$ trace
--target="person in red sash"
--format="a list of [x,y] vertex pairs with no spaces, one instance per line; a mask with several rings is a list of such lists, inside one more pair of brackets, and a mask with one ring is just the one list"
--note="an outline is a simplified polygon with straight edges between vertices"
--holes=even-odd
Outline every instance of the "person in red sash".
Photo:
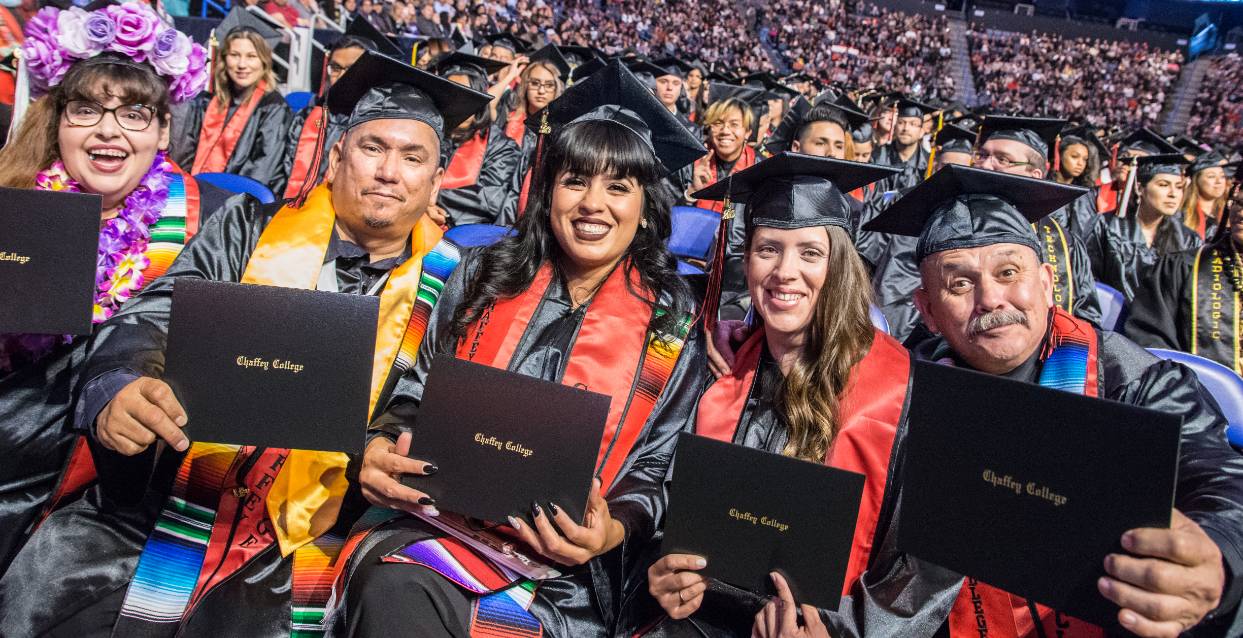
[[569,64],[555,45],[547,45],[531,55],[529,64],[523,69],[517,90],[507,95],[515,96],[513,106],[505,117],[504,134],[520,146],[522,157],[519,199],[516,210],[520,213],[525,207],[538,145],[538,130],[527,126],[527,120],[563,93],[570,70]]
[[563,573],[559,577],[532,582],[510,576],[481,554],[415,517],[398,514],[435,507],[432,498],[399,482],[402,474],[430,474],[437,469],[420,460],[406,433],[418,411],[417,400],[394,404],[377,423],[359,477],[365,495],[387,521],[370,529],[354,549],[344,584],[345,605],[335,613],[334,635],[371,636],[391,635],[440,636],[495,635],[598,636],[613,624],[623,577],[637,563],[637,549],[629,539],[650,539],[662,515],[661,489],[676,437],[689,412],[705,362],[699,340],[688,336],[694,308],[688,287],[676,274],[676,261],[666,248],[673,194],[663,187],[662,176],[691,162],[706,151],[619,61],[576,85],[548,107],[549,138],[543,163],[537,167],[529,210],[518,222],[516,236],[470,253],[444,288],[442,304],[432,319],[415,368],[424,374],[438,357],[456,357],[613,396],[596,463],[598,477],[582,525],[554,506],[531,508],[536,528],[510,517],[508,530]]
[[1226,171],[1226,158],[1220,153],[1215,151],[1201,152],[1194,160],[1188,171],[1188,181],[1182,209],[1185,224],[1194,230],[1202,239],[1206,239],[1223,215],[1231,182]]
[[[446,147],[442,151],[445,158],[445,173],[437,205],[453,226],[478,223],[504,225],[512,225],[517,217],[517,204],[520,186],[522,155],[519,145],[505,135],[503,128],[494,125],[489,106],[465,121],[449,134]],[[489,87],[488,76],[505,65],[488,59],[456,51],[433,64],[434,72],[450,81],[486,93]]]
[[[32,44],[63,55],[68,68],[62,79],[49,76],[42,67],[30,71],[36,88],[48,94],[31,105],[10,143],[0,154],[0,185],[16,188],[92,193],[103,197],[94,317],[97,325],[115,313],[120,305],[164,272],[190,235],[229,194],[180,174],[166,160],[172,105],[184,102],[207,84],[204,68],[189,68],[189,50],[174,62],[187,63],[186,79],[181,81],[166,68],[138,62],[110,48],[88,58],[65,50],[42,28],[56,23],[61,11],[47,7],[30,21]],[[71,400],[87,350],[88,336],[0,334],[0,452],[6,460],[0,468],[0,575],[4,572],[44,509],[84,487],[95,476],[81,439],[72,427]],[[158,17],[143,5],[134,5],[133,16],[158,23]],[[189,45],[187,36],[168,28],[170,37]],[[62,472],[72,451],[77,450],[71,472]],[[120,15],[99,9],[91,17]],[[180,89],[170,95],[170,84]],[[132,223],[134,232],[123,232]]]
[[[1083,194],[1084,189],[961,166],[948,166],[899,200],[867,226],[868,230],[918,236],[917,258],[923,281],[914,298],[924,321],[937,337],[920,344],[914,354],[919,358],[967,368],[1016,380],[1181,415],[1183,419],[1177,489],[1169,529],[1131,529],[1120,538],[1124,552],[1104,557],[1099,593],[1119,606],[1117,619],[1123,628],[1142,637],[1230,636],[1229,626],[1240,621],[1239,602],[1243,594],[1243,457],[1229,447],[1225,437],[1226,419],[1190,370],[1179,363],[1160,360],[1117,333],[1101,331],[1053,304],[1053,268],[1040,260],[1040,240],[1031,224]],[[892,571],[870,570],[860,580],[867,595],[899,586],[914,597],[903,601],[907,609],[931,611],[945,620],[949,637],[1103,637],[1102,629],[970,578],[947,581],[948,571],[900,554]],[[901,480],[889,483],[885,500],[897,504],[881,527],[893,531],[903,513]],[[957,597],[953,605],[946,605],[946,594]],[[890,547],[892,537],[882,540],[879,547]]]
[[[848,593],[870,562],[894,440],[902,422],[910,366],[908,354],[898,342],[873,327],[869,319],[870,289],[866,270],[850,240],[851,210],[846,193],[899,171],[890,168],[784,152],[697,194],[705,199],[738,199],[746,204],[745,272],[759,325],[739,348],[730,373],[714,381],[701,393],[689,427],[697,434],[862,473],[867,479],[843,591]],[[667,617],[655,625],[636,611],[635,627],[650,627],[647,635],[777,636],[765,618],[774,610],[764,610],[766,600],[755,594],[710,584],[696,572],[707,564],[700,557],[672,554],[660,558],[647,571],[647,591]],[[809,629],[828,623],[830,610],[801,607]]]
[[334,146],[326,179],[302,201],[261,205],[250,196],[236,196],[209,218],[164,276],[150,284],[98,330],[84,363],[74,416],[77,429],[88,436],[100,484],[46,518],[0,581],[0,636],[232,636],[281,637],[322,634],[335,556],[356,514],[343,505],[355,468],[345,454],[191,441],[182,428],[191,418],[162,377],[175,282],[190,278],[378,296],[379,309],[368,415],[379,415],[390,396],[409,393],[408,370],[440,290],[460,255],[426,214],[440,181],[439,148],[442,132],[484,105],[489,98],[386,57],[368,52],[342,77],[327,107],[352,114],[345,136]]
[[203,93],[180,112],[172,146],[172,158],[189,173],[224,172],[249,177],[271,188],[283,185],[287,177],[281,173],[285,154],[285,140],[293,114],[277,87],[273,72],[272,51],[262,35],[251,26],[240,26],[228,31],[222,40],[212,66],[214,93]]

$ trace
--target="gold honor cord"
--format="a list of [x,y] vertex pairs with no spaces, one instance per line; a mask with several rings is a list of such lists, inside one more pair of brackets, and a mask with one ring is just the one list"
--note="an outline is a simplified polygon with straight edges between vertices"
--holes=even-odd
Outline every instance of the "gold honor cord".
[[931,140],[932,140],[928,162],[925,172],[924,179],[928,179],[933,174],[935,159],[938,151],[939,135],[943,128],[944,124],[944,112],[942,109],[937,116],[937,125],[932,135]]

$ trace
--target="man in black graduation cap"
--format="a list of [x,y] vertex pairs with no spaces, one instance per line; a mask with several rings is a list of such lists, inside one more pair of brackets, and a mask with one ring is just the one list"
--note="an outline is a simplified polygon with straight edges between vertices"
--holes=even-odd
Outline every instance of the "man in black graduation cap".
[[929,161],[929,152],[922,146],[925,118],[936,112],[935,108],[907,97],[901,97],[897,102],[892,142],[877,149],[874,154],[873,163],[904,168],[904,174],[887,181],[883,190],[898,190],[915,185],[924,177]]
[[480,48],[479,52],[481,56],[506,64],[510,64],[520,55],[527,53],[531,48],[528,42],[508,32],[503,32],[482,37],[486,45]]
[[[325,181],[299,203],[260,205],[252,198],[234,198],[209,219],[166,274],[148,286],[99,330],[83,368],[84,386],[77,401],[76,424],[89,439],[101,482],[91,496],[50,516],[0,583],[6,593],[0,634],[7,635],[181,635],[289,636],[292,630],[316,631],[329,592],[292,578],[290,569],[322,573],[324,552],[330,557],[341,545],[321,541],[326,533],[346,533],[356,513],[339,511],[347,487],[344,455],[264,448],[221,449],[189,440],[182,430],[188,416],[162,377],[173,286],[186,278],[317,289],[357,295],[380,295],[382,308],[403,309],[381,314],[376,350],[379,393],[369,413],[378,413],[392,395],[406,392],[408,363],[397,356],[413,313],[429,312],[444,281],[456,263],[458,252],[426,214],[441,185],[440,149],[446,131],[485,105],[489,97],[369,51],[340,79],[327,99],[330,112],[349,114],[345,135],[333,146]],[[270,517],[269,512],[304,512],[307,517]],[[63,569],[46,569],[52,556]],[[318,553],[319,567],[303,561]]]
[[655,94],[662,104],[678,117],[688,131],[697,136],[701,134],[701,128],[687,118],[691,106],[686,98],[686,86],[687,75],[696,67],[676,57],[671,57],[652,62],[653,66],[660,68],[664,71],[653,75],[656,83]]
[[[1188,367],[1154,357],[1119,334],[1102,331],[1057,307],[1053,301],[1052,268],[1040,260],[1041,241],[1031,225],[1081,195],[1085,189],[968,167],[948,166],[908,193],[868,225],[868,230],[917,237],[916,255],[922,277],[915,299],[925,323],[939,336],[920,345],[915,356],[1022,381],[1184,416],[1177,485],[1171,528],[1130,530],[1120,541],[1126,552],[1109,555],[1098,587],[1102,595],[1120,606],[1119,623],[1140,636],[1175,636],[1190,628],[1195,636],[1223,636],[1239,616],[1239,601],[1243,594],[1243,459],[1225,441],[1226,419]],[[1098,636],[1099,629],[979,583],[946,578],[947,571],[912,558],[883,553],[862,580],[865,595],[874,599],[898,587],[917,596],[903,601],[902,610],[934,610],[953,627],[970,627],[971,638],[988,631],[988,619],[1006,618],[995,631],[1032,627],[1019,636]],[[886,502],[897,504],[888,530],[895,530],[902,513],[900,479],[887,485]],[[945,604],[945,594],[958,595],[951,612]],[[881,538],[877,547],[891,547],[892,539]],[[866,605],[855,605],[865,619],[869,613]],[[902,449],[894,449],[892,458],[901,458]]]

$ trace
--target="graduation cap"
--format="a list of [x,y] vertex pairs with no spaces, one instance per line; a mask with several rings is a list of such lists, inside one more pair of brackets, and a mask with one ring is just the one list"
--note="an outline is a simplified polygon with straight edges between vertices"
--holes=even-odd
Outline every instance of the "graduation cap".
[[981,126],[979,139],[982,144],[993,139],[1011,140],[1019,142],[1033,149],[1046,159],[1050,157],[1050,150],[1055,146],[1057,138],[1066,125],[1068,120],[1056,118],[1039,118],[986,115]]
[[1070,129],[1064,132],[1060,144],[1060,148],[1064,148],[1072,144],[1077,140],[1084,142],[1095,148],[1098,152],[1099,157],[1104,158],[1108,158],[1111,154],[1109,148],[1100,137],[1095,134],[1095,129],[1089,125],[1082,125]]
[[557,47],[568,61],[577,66],[601,57],[596,48],[588,46],[572,45],[562,45]]
[[842,115],[852,130],[857,129],[869,123],[870,118],[858,105],[843,94],[834,94],[830,91],[825,91],[813,100],[813,106],[830,106]]
[[380,53],[401,61],[407,60],[406,51],[378,30],[367,20],[361,16],[355,16],[350,21],[345,31],[345,35],[358,37],[373,43],[376,51]]
[[1145,184],[1157,176],[1162,174],[1184,176],[1187,165],[1192,163],[1180,152],[1165,154],[1149,155],[1137,158],[1134,162],[1136,166],[1136,175],[1139,183]]
[[1200,172],[1211,168],[1224,166],[1227,158],[1217,151],[1202,152],[1192,163],[1188,171],[1188,175],[1194,175]]
[[572,70],[571,75],[571,80],[576,83],[581,81],[606,67],[606,62],[599,58],[595,58],[585,63],[580,65]]
[[758,72],[745,76],[740,79],[741,83],[746,86],[761,86],[775,96],[771,99],[791,99],[800,95],[800,92],[795,89],[784,84],[770,72]]
[[[654,65],[664,70],[663,75],[672,75],[685,80],[689,73],[697,67],[677,57],[667,57],[653,62]],[[661,77],[660,75],[655,77]]]
[[274,49],[281,43],[282,37],[276,26],[255,13],[246,9],[240,4],[236,4],[215,28],[214,32],[223,36],[218,36],[222,40],[229,35],[235,32],[253,32],[258,34],[266,43],[270,49]]
[[629,70],[638,77],[648,79],[654,82],[656,78],[667,75],[666,69],[644,60],[635,60],[624,63]]
[[430,70],[437,75],[445,77],[456,72],[461,72],[478,74],[485,79],[507,67],[508,63],[496,61],[488,58],[471,54],[456,51],[442,56],[430,64]]
[[922,118],[938,111],[936,107],[923,103],[902,95],[897,101],[897,114],[898,118],[917,117]]
[[1186,135],[1179,135],[1170,142],[1185,154],[1189,154],[1194,156],[1198,156],[1209,150],[1200,142]]
[[408,119],[422,122],[430,126],[443,138],[445,131],[451,130],[476,113],[493,98],[488,94],[479,92],[377,53],[368,51],[363,54],[328,91],[326,103],[330,113],[349,116],[346,130],[368,121],[384,119]]
[[711,71],[705,75],[705,80],[715,82],[729,84],[737,82],[739,79],[734,76],[721,71]]
[[653,94],[650,90],[616,59],[608,62],[604,69],[573,85],[546,107],[528,118],[526,125],[534,130],[558,130],[570,124],[585,121],[610,121],[636,134],[652,151],[664,174],[668,175],[690,164],[706,154],[707,150]]
[[836,226],[848,231],[852,230],[851,207],[845,195],[853,190],[900,172],[897,168],[827,158],[785,151],[723,179],[693,194],[694,199],[717,200],[728,199],[746,204],[746,225],[748,229],[758,226],[791,229],[819,226]]
[[938,146],[942,153],[961,153],[972,154],[974,146],[977,134],[963,127],[953,124],[944,124],[935,135],[934,146]]
[[929,178],[909,191],[862,228],[868,231],[918,237],[916,256],[917,264],[929,255],[948,250],[1008,243],[1024,245],[1040,254],[1040,243],[1031,225],[1088,192],[1086,188],[1058,184],[1051,181],[956,165],[946,165]]
[[793,84],[802,83],[806,83],[819,84],[816,78],[804,72],[798,72],[787,76],[784,78],[784,82]]
[[1183,153],[1179,148],[1171,144],[1149,128],[1145,127],[1133,132],[1121,139],[1119,145],[1122,150],[1139,150],[1151,155]]
[[812,105],[805,97],[800,97],[793,101],[783,116],[781,121],[768,136],[764,143],[764,149],[774,155],[790,150],[793,141],[803,125],[805,116],[812,110]]
[[494,47],[500,47],[508,49],[517,54],[527,53],[531,48],[530,43],[508,32],[494,34],[485,36],[481,39]]
[[714,82],[708,82],[708,96],[711,103],[720,102],[731,98],[739,100],[747,104],[754,112],[767,107],[768,92],[762,88],[754,86],[740,86],[733,84]]
[[550,64],[557,69],[558,73],[563,81],[569,77],[572,71],[570,63],[566,59],[560,50],[554,45],[548,44],[533,53],[529,57],[530,63],[541,62],[545,62]]

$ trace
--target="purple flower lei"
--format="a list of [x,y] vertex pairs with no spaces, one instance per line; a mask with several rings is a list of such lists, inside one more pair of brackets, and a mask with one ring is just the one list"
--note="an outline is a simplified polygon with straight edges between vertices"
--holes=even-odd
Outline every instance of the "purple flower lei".
[[[139,291],[145,283],[143,272],[150,263],[146,253],[151,235],[150,228],[161,216],[168,199],[169,173],[172,169],[164,152],[160,150],[137,188],[128,195],[118,215],[106,221],[101,229],[97,253],[96,292],[92,322],[97,325],[111,317],[123,303]],[[11,335],[0,335],[0,372],[11,370],[24,362],[32,362],[51,352],[56,346],[73,341],[70,335]],[[68,175],[61,160],[57,161],[36,176],[36,189],[81,193],[81,186]]]

